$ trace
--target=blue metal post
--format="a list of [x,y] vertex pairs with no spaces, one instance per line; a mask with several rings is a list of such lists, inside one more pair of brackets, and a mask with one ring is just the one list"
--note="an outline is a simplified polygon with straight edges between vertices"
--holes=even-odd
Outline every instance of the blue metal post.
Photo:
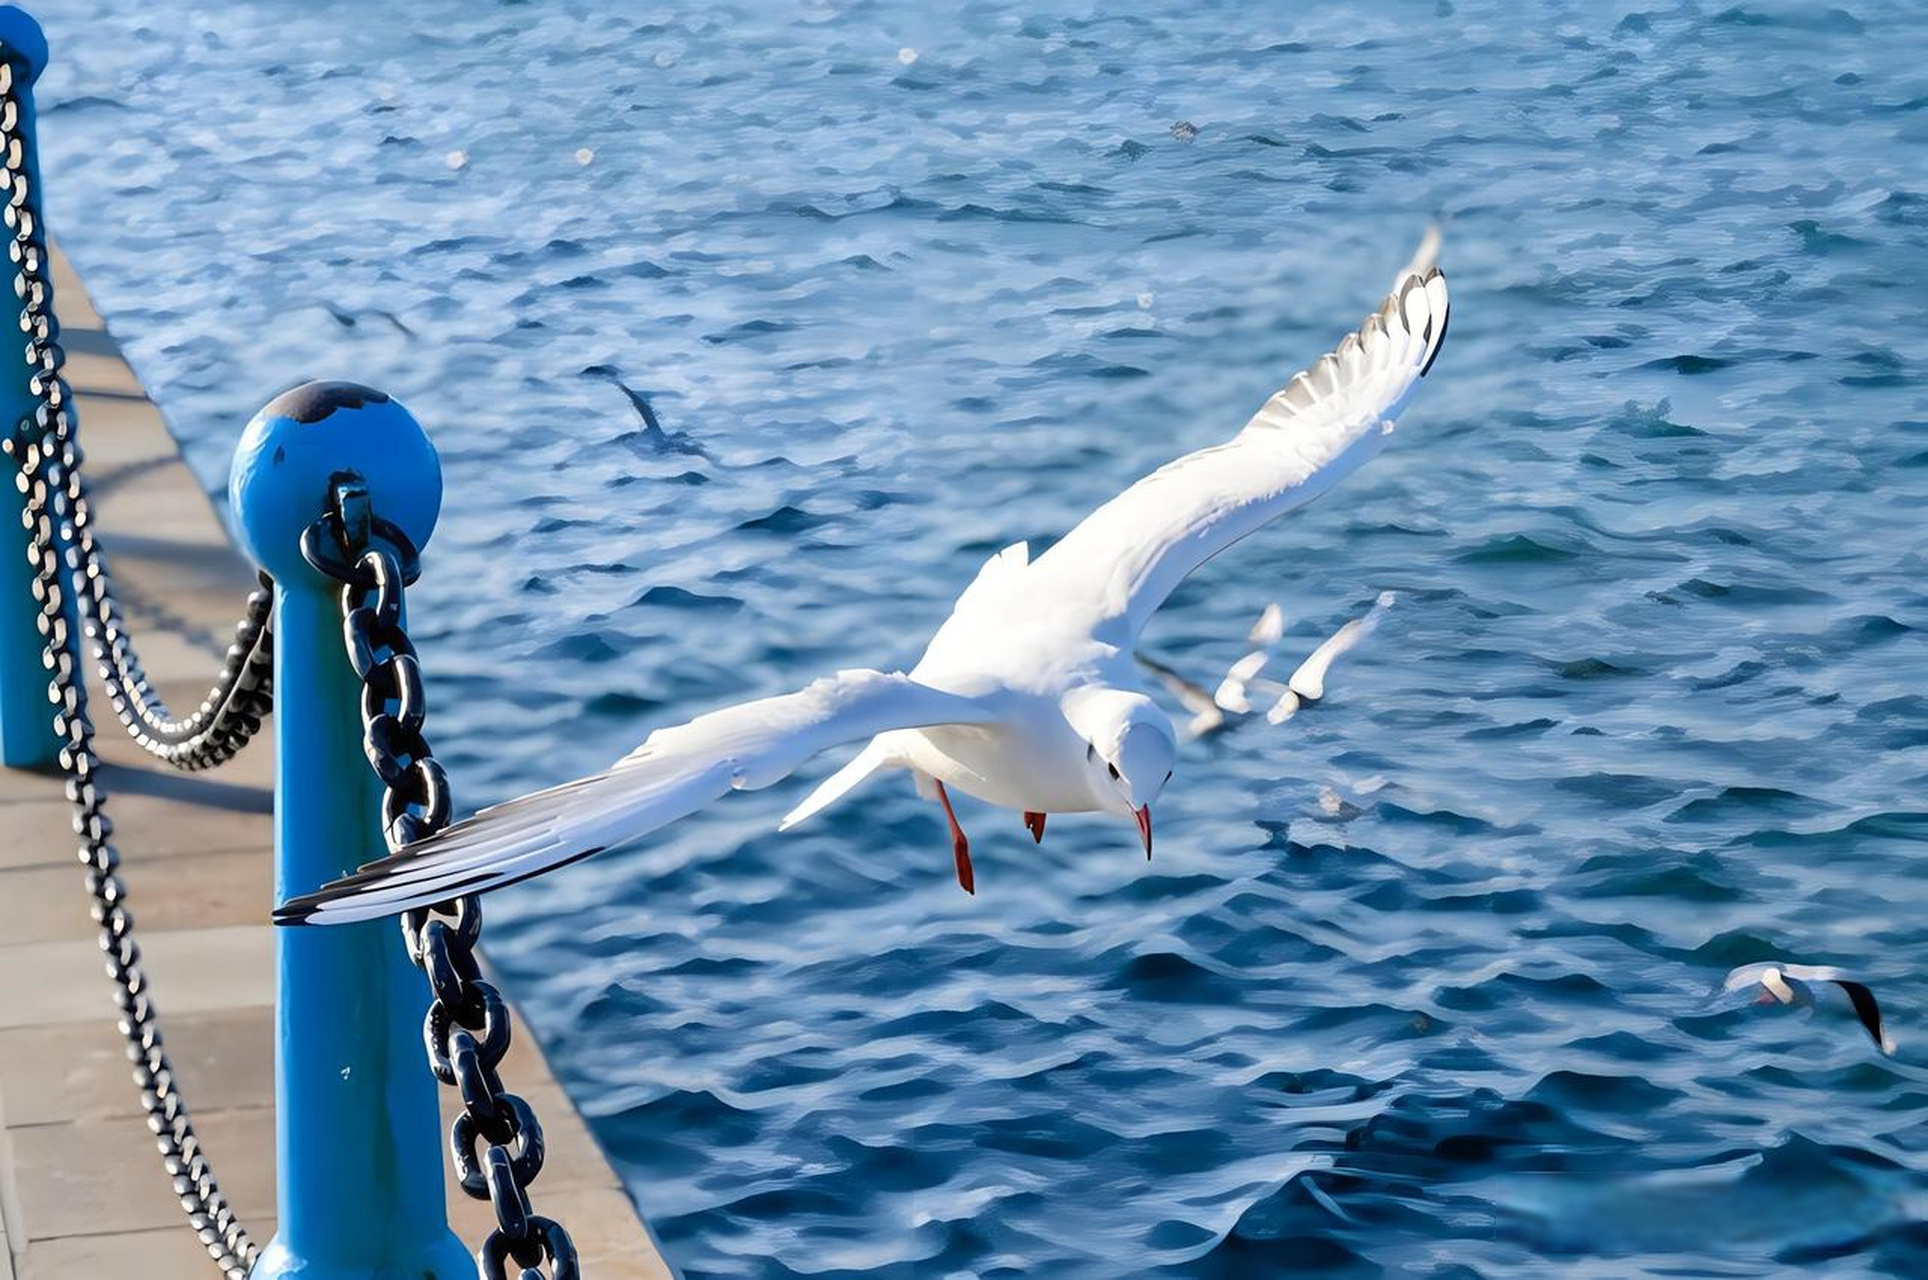
[[[252,1272],[256,1280],[451,1280],[475,1275],[475,1263],[446,1225],[437,1087],[424,1060],[422,1026],[428,1001],[425,979],[408,962],[395,921],[276,930],[278,982],[276,1077],[279,1230]],[[247,426],[233,463],[229,496],[245,549],[275,578],[275,899],[284,902],[383,854],[380,786],[362,753],[358,680],[344,652],[338,587],[312,569],[299,552],[300,533],[325,512],[333,475],[350,469],[364,477],[372,509],[424,547],[433,529],[441,498],[440,462],[421,427],[401,405],[378,392],[349,383],[310,383],[276,398]]]
[[[0,761],[10,767],[48,767],[58,760],[58,742],[53,730],[53,709],[48,692],[50,677],[42,662],[44,643],[34,622],[39,609],[32,596],[34,570],[27,558],[28,535],[22,523],[25,498],[13,481],[10,464],[0,464],[8,472],[0,482]],[[9,66],[18,110],[12,136],[21,145],[34,211],[40,208],[34,109],[31,86],[46,63],[47,51],[43,33],[33,18],[15,6],[0,7],[0,48]],[[0,345],[0,431],[17,434],[17,425],[34,413],[40,403],[32,388],[33,372],[21,356],[25,338],[16,333],[14,341]],[[44,246],[44,231],[36,227],[35,238]]]

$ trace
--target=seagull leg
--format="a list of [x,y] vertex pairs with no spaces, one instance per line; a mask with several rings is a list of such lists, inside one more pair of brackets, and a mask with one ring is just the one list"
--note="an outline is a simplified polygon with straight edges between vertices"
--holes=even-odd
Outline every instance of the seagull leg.
[[1026,811],[1023,816],[1024,825],[1033,836],[1035,842],[1041,844],[1045,831],[1047,815],[1041,812]]
[[949,823],[958,882],[965,892],[975,895],[974,873],[970,857],[968,839],[958,822],[947,793],[941,781],[934,780],[937,795],[944,809]]

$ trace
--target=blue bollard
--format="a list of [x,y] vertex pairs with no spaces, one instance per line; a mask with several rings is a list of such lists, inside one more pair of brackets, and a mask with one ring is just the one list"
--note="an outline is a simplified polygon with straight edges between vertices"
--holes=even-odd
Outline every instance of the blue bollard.
[[[32,594],[35,574],[27,558],[28,535],[22,522],[26,498],[15,483],[11,464],[0,463],[9,472],[0,483],[0,762],[10,767],[50,767],[58,761],[58,742],[53,729],[53,708],[48,695],[50,676],[43,666],[44,643],[35,624],[38,608]],[[40,191],[31,85],[46,64],[47,52],[44,36],[34,19],[14,5],[0,8],[0,46],[10,66],[18,112],[13,134],[21,144],[32,193]],[[0,354],[0,398],[0,430],[18,435],[17,425],[33,415],[40,403],[32,388],[32,372],[21,357],[23,339],[17,337]],[[44,233],[36,227],[36,238],[44,244]]]
[[[408,961],[396,922],[380,921],[322,929],[276,929],[278,1002],[276,1059],[278,1231],[257,1262],[252,1280],[453,1280],[475,1276],[476,1263],[446,1225],[437,1086],[424,1059],[422,1025],[429,1001],[425,979]],[[362,752],[358,679],[344,651],[338,585],[311,569],[299,551],[300,534],[326,511],[332,475],[350,469],[365,479],[372,509],[424,547],[433,529],[442,496],[439,461],[420,425],[400,404],[377,392],[349,383],[310,383],[277,397],[249,423],[234,458],[229,497],[244,549],[275,579],[275,900],[308,891],[387,852],[381,834],[382,789]]]

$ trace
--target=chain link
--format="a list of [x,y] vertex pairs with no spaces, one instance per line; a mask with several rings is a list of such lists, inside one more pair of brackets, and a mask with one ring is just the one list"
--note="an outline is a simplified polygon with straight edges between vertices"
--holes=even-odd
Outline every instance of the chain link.
[[[0,57],[0,193],[5,197],[4,222],[36,408],[0,445],[16,467],[15,482],[25,499],[23,513],[47,686],[73,820],[107,971],[114,984],[119,1021],[142,1104],[176,1196],[209,1254],[230,1280],[245,1280],[259,1250],[240,1223],[214,1178],[176,1084],[143,969],[102,792],[79,644],[69,620],[78,613],[97,626],[102,615],[88,602],[105,578],[104,564],[93,558],[69,391],[59,372],[64,358],[57,342],[46,247],[31,181],[16,84],[20,73],[12,57]],[[216,713],[206,720],[210,731],[220,722],[225,742],[234,748],[247,739],[235,714]],[[246,636],[250,651],[260,649],[266,625]],[[90,590],[68,591],[75,574],[90,580]],[[231,693],[244,687],[237,675]]]
[[[579,1258],[568,1234],[557,1222],[532,1213],[527,1190],[543,1167],[545,1147],[541,1125],[527,1101],[505,1089],[497,1071],[511,1043],[511,1017],[502,993],[482,976],[475,950],[483,926],[479,902],[472,895],[404,916],[402,924],[408,955],[428,978],[432,999],[424,1024],[425,1051],[432,1074],[457,1091],[464,1105],[449,1134],[452,1160],[461,1188],[472,1198],[490,1200],[498,1224],[476,1255],[484,1280],[505,1280],[512,1260],[521,1280],[541,1280],[544,1265],[551,1280],[580,1280]],[[341,582],[344,644],[361,683],[365,755],[386,789],[382,815],[386,845],[395,853],[445,827],[450,817],[449,782],[423,734],[426,712],[420,666],[404,625],[405,588],[418,574],[417,556],[406,535],[371,511],[366,487],[357,475],[336,475],[329,512],[301,539],[304,556],[317,570]]]

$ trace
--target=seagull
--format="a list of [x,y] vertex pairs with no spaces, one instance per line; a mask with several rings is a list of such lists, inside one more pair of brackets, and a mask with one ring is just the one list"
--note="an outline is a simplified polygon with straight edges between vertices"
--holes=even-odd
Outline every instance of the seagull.
[[1325,678],[1333,661],[1371,633],[1396,598],[1393,592],[1381,592],[1366,615],[1349,621],[1311,653],[1285,684],[1258,678],[1283,638],[1283,611],[1276,602],[1268,604],[1246,637],[1255,648],[1233,663],[1215,691],[1208,691],[1163,660],[1140,651],[1136,658],[1192,716],[1183,727],[1186,739],[1197,739],[1220,731],[1234,722],[1229,717],[1243,717],[1255,712],[1251,692],[1275,700],[1266,715],[1270,724],[1282,723],[1298,710],[1302,702],[1314,702],[1323,698]]
[[1879,1006],[1871,989],[1864,984],[1847,978],[1836,967],[1799,964],[1774,960],[1741,966],[1728,973],[1721,991],[1730,994],[1758,986],[1761,991],[1756,1003],[1811,1007],[1816,1003],[1812,983],[1832,983],[1846,995],[1858,1020],[1884,1056],[1893,1056],[1897,1050],[1896,1042],[1885,1027]]
[[905,770],[948,819],[957,882],[968,894],[976,891],[969,844],[950,799],[952,789],[1021,814],[1026,829],[1041,842],[1048,815],[1105,811],[1130,821],[1150,858],[1153,803],[1174,774],[1178,734],[1140,678],[1133,654],[1148,620],[1185,577],[1239,540],[1321,495],[1382,450],[1410,393],[1434,365],[1449,326],[1449,291],[1437,266],[1403,276],[1378,311],[1265,403],[1235,437],[1170,462],[1096,510],[1041,556],[1020,541],[988,558],[910,673],[843,669],[796,692],[739,704],[660,730],[607,770],[487,809],[275,909],[278,924],[332,924],[375,919],[512,884],[657,830],[735,791],[769,788],[821,752],[855,741],[868,744],[781,820],[786,831],[841,799],[874,774]]

